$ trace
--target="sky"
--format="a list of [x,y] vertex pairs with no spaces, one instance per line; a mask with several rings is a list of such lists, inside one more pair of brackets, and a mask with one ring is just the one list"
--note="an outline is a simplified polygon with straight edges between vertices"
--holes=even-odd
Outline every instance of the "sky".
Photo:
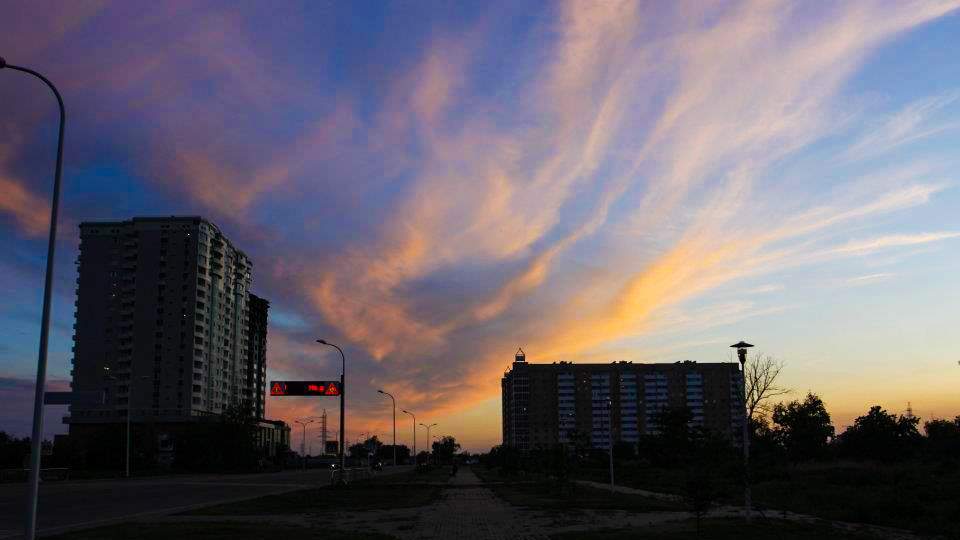
[[[782,381],[799,397],[811,390],[823,398],[838,427],[875,405],[928,418],[960,415],[960,354],[956,347],[960,297],[960,152],[960,1],[818,2],[204,2],[14,1],[4,7],[0,57],[42,72],[61,89],[68,116],[48,380],[54,390],[68,387],[79,222],[149,215],[201,215],[217,224],[254,261],[254,292],[271,300],[267,371],[270,379],[336,379],[340,360],[335,350],[314,343],[321,337],[343,346],[347,356],[347,440],[372,432],[389,441],[392,405],[376,389],[385,389],[438,435],[452,435],[474,452],[500,443],[500,378],[520,346],[530,361],[731,362],[729,345],[743,339],[786,363]],[[0,69],[0,430],[29,433],[57,126],[55,101],[39,80]],[[335,429],[336,399],[267,398],[267,416],[289,421],[328,410]],[[65,407],[47,407],[46,434],[65,432]],[[398,411],[398,443],[411,444],[411,419]]]

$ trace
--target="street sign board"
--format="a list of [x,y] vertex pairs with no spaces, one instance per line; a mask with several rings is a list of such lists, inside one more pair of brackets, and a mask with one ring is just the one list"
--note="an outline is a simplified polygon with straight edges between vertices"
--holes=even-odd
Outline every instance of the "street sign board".
[[324,449],[325,454],[337,454],[339,450],[339,442],[335,440],[328,440]]
[[270,396],[340,396],[342,392],[342,388],[339,381],[271,381],[270,386]]
[[44,405],[99,405],[105,403],[105,394],[101,391],[72,391],[60,392],[48,391],[44,393]]

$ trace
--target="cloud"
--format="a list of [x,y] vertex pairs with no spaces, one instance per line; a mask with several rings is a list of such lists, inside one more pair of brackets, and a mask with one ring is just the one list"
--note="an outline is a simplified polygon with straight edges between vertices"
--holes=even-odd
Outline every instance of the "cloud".
[[23,181],[15,177],[10,170],[10,164],[16,148],[20,143],[21,138],[15,129],[10,125],[0,126],[0,132],[7,142],[0,142],[0,213],[8,215],[20,231],[31,237],[41,237],[49,231],[50,206],[46,199],[31,192]]
[[877,273],[859,276],[846,279],[844,283],[849,286],[857,286],[866,285],[889,280],[896,275],[892,273]]
[[907,234],[889,235],[868,239],[852,241],[831,250],[833,254],[850,255],[866,255],[884,249],[896,247],[915,246],[960,237],[960,232],[935,232],[937,233]]
[[[839,178],[820,163],[787,175],[784,164],[818,142],[848,135],[847,83],[873,52],[893,38],[956,8],[957,2],[836,4],[816,10],[770,2],[663,4],[570,1],[539,11],[520,29],[492,17],[480,23],[438,22],[378,41],[353,42],[337,31],[317,32],[306,9],[284,8],[266,26],[242,8],[154,6],[135,16],[121,3],[82,15],[53,44],[30,46],[39,61],[60,48],[68,57],[55,69],[80,110],[72,167],[95,170],[103,148],[146,182],[148,196],[169,197],[168,207],[212,216],[256,260],[255,284],[284,315],[270,328],[270,369],[273,376],[302,377],[339,373],[336,359],[312,343],[320,335],[348,346],[351,431],[382,424],[384,416],[375,388],[383,387],[423,415],[452,413],[496,395],[500,370],[520,343],[540,361],[588,357],[619,343],[668,331],[689,332],[789,309],[760,296],[792,285],[766,285],[747,290],[749,301],[696,303],[722,286],[785,269],[952,239],[953,231],[914,234],[869,231],[874,221],[926,205],[947,187],[927,163]],[[836,142],[840,156],[895,147],[929,131],[931,119],[956,101],[952,94],[915,102],[883,123],[884,136]],[[269,413],[286,418],[316,414],[319,403],[270,399]],[[42,202],[25,196],[5,209],[25,231]],[[338,25],[354,15],[347,4],[329,20]],[[4,172],[25,164],[20,151]],[[89,34],[111,35],[110,43]]]
[[904,145],[960,128],[960,121],[943,121],[944,110],[957,103],[960,98],[960,92],[954,91],[931,97],[924,98],[910,103],[891,115],[883,122],[878,125],[871,126],[869,131],[845,151],[844,157],[850,160],[860,160],[883,154]]

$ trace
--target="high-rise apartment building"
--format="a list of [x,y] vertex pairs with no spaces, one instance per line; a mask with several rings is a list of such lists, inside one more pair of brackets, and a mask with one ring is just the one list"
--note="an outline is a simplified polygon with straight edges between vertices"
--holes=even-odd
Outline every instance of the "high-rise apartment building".
[[569,443],[576,437],[596,448],[608,448],[610,440],[637,443],[641,435],[659,433],[658,419],[665,409],[686,407],[692,415],[691,424],[727,435],[737,445],[743,420],[742,393],[742,377],[738,364],[685,362],[650,364],[635,364],[631,362],[616,362],[609,364],[579,364],[568,362],[548,364],[529,364],[521,350],[502,379],[502,408],[503,444],[525,450],[549,447],[558,443]]
[[249,258],[229,241],[215,225],[199,217],[172,217],[164,218],[134,218],[127,221],[82,223],[78,269],[72,388],[76,391],[103,391],[102,405],[73,404],[67,421],[73,426],[100,423],[114,423],[130,414],[133,421],[180,421],[200,416],[223,413],[230,406],[248,404],[258,419],[264,415],[267,301],[250,294],[253,267]]
[[249,382],[250,401],[255,417],[263,419],[265,412],[266,378],[266,360],[268,312],[269,304],[267,300],[251,294],[249,300],[249,318],[247,351],[248,355],[247,368],[247,378]]

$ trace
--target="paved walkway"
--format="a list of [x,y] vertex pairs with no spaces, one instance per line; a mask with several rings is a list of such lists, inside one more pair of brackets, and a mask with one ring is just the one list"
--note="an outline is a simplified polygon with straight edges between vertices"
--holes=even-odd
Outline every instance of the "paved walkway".
[[[333,523],[338,530],[362,532],[377,532],[405,540],[504,540],[508,539],[531,540],[546,540],[550,534],[565,532],[581,532],[589,538],[589,532],[600,529],[641,527],[665,522],[691,519],[691,514],[684,512],[666,512],[639,513],[616,510],[541,510],[514,506],[497,497],[469,468],[463,468],[444,485],[441,499],[426,507],[383,510],[353,511],[328,511],[304,515],[266,516],[172,516],[142,520],[146,522],[270,522],[305,525],[321,529]],[[876,537],[904,540],[915,540],[919,537],[908,532],[892,529],[827,521],[796,514],[766,511],[766,516],[796,521],[815,521],[870,534]],[[615,491],[673,500],[676,496],[618,486]],[[710,513],[715,516],[742,516],[742,507],[727,506]],[[609,489],[608,484],[582,483],[604,489]]]
[[497,497],[489,488],[481,487],[482,481],[468,468],[461,468],[457,475],[451,478],[441,500],[427,508],[421,513],[415,527],[407,531],[401,531],[400,538],[423,539],[496,540],[516,539],[521,540],[539,540],[547,538],[536,516],[528,515]]

